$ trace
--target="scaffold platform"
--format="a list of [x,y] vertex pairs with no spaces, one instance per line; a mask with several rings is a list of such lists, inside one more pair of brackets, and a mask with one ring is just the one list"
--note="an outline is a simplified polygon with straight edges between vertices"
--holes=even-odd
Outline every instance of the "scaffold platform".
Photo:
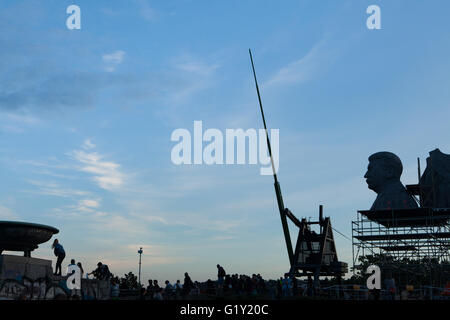
[[444,261],[450,261],[450,256],[449,252],[450,246],[450,208],[418,208],[416,209],[382,210],[377,211],[373,210],[358,211],[356,220],[352,222],[353,266],[357,265],[360,256],[371,255],[386,255],[400,260],[405,258],[413,260],[431,260],[439,262]]

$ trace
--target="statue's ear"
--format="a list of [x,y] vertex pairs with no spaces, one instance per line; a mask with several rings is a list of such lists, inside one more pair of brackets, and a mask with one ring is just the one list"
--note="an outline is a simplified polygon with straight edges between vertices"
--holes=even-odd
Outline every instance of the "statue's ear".
[[395,176],[394,172],[394,168],[390,167],[385,167],[386,177],[389,178],[394,178]]

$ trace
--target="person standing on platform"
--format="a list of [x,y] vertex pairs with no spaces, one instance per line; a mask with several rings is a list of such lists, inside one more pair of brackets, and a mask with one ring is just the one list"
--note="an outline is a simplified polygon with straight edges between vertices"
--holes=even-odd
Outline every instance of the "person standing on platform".
[[64,260],[65,256],[65,252],[63,246],[60,244],[59,243],[58,239],[55,239],[52,246],[52,249],[54,249],[54,253],[57,258],[54,275],[58,275],[61,276],[62,268],[62,261]]

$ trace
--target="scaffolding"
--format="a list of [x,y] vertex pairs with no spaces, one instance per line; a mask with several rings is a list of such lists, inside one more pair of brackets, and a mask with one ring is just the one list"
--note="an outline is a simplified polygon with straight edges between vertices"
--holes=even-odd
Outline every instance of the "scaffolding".
[[450,208],[418,208],[416,209],[406,209],[375,211],[358,211],[356,220],[352,222],[353,265],[354,269],[358,264],[359,257],[369,255],[378,255],[392,258],[393,260],[400,261],[407,259],[421,262],[433,261],[439,263],[450,261]]

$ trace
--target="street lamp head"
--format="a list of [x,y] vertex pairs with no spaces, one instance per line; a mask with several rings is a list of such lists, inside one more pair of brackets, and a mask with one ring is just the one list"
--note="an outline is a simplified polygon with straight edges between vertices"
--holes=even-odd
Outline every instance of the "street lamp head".
[[143,253],[142,246],[138,252],[140,254],[142,254]]

